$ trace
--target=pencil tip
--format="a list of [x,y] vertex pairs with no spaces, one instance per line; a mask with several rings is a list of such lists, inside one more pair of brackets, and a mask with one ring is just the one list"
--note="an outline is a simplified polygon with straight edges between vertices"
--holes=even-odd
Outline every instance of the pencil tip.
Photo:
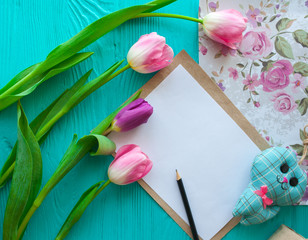
[[176,168],[176,180],[180,180],[181,178]]

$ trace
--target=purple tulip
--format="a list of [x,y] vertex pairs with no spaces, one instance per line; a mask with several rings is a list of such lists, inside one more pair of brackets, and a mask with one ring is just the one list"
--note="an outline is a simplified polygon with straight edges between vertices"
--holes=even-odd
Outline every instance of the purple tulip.
[[117,114],[112,123],[112,130],[119,132],[125,132],[137,127],[142,124],[147,122],[150,116],[151,116],[153,112],[153,108],[148,102],[141,98],[139,98],[134,101],[125,107]]

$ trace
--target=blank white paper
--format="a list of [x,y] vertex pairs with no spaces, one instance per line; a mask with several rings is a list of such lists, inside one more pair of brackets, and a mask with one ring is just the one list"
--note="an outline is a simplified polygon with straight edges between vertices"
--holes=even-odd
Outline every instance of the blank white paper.
[[154,113],[147,123],[127,133],[111,133],[110,138],[116,142],[118,148],[123,145],[132,143],[140,146],[153,162],[153,168],[144,179],[147,184],[181,217],[188,223],[186,214],[177,184],[175,170],[177,169],[183,180],[199,235],[204,239],[211,239],[232,217],[232,210],[241,194],[249,182],[251,163],[260,150],[231,118],[180,64],[159,86],[150,93],[146,99],[154,107]]

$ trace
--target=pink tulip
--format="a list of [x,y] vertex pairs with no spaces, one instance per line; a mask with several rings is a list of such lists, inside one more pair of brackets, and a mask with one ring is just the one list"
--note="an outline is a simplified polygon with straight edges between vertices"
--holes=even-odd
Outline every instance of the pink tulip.
[[164,37],[160,36],[155,32],[141,36],[139,40],[131,47],[127,55],[127,60],[132,69],[140,73],[149,73],[157,71],[167,66],[172,62],[174,54],[172,48],[167,45]]
[[236,10],[232,9],[227,9],[229,10],[224,10],[210,13],[206,15],[203,19],[203,28],[205,32],[208,37],[233,49],[237,49],[238,46],[242,39],[242,34],[246,27],[247,18],[243,17],[241,13]]
[[116,154],[115,158],[109,167],[108,172],[108,176],[111,182],[120,185],[125,185],[136,181],[142,178],[151,170],[152,166],[152,162],[147,155],[142,152],[139,146],[132,144],[128,144],[130,145],[125,145],[120,148]]

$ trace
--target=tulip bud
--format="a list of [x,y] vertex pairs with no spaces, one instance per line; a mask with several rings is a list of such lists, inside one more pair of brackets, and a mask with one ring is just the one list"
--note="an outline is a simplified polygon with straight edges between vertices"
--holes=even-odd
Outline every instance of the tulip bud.
[[142,152],[139,146],[133,144],[129,144],[121,147],[116,154],[115,158],[110,165],[108,171],[108,176],[111,182],[120,185],[125,185],[136,181],[142,178],[151,170],[152,166],[152,162],[147,156],[147,155]]
[[224,10],[210,13],[206,15],[203,19],[203,28],[207,36],[213,40],[223,44],[233,49],[237,49],[238,46],[242,39],[242,33],[246,28],[247,18],[244,18],[241,13],[236,10],[232,9],[227,9],[229,10]]
[[128,131],[139,126],[140,125],[147,122],[150,116],[151,116],[153,112],[153,108],[148,102],[141,98],[139,98],[132,102],[121,110],[116,116],[113,121],[112,124],[111,129],[118,132],[123,132]]
[[159,35],[155,32],[141,36],[139,40],[131,47],[127,55],[127,60],[132,69],[140,73],[149,73],[157,71],[169,65],[172,61],[174,54],[172,48],[167,45],[165,38]]

